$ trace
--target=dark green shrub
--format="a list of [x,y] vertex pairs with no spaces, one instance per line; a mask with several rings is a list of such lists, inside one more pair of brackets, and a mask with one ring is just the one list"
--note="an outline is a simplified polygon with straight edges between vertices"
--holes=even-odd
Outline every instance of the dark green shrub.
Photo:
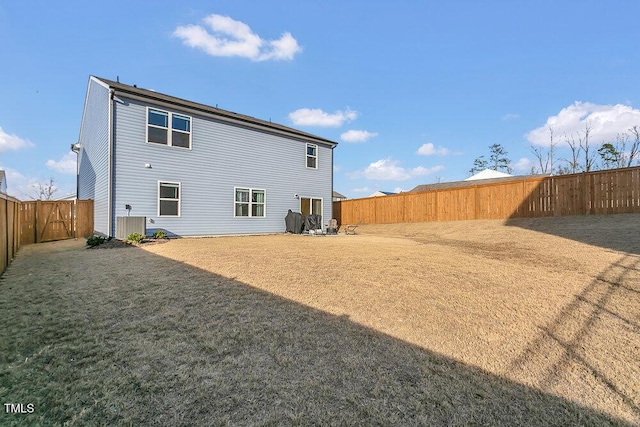
[[129,242],[139,243],[143,242],[141,241],[146,237],[139,233],[135,232],[128,235],[126,240]]
[[95,235],[87,238],[87,245],[91,247],[94,247],[104,243],[106,240],[106,238],[102,236],[95,236]]
[[155,239],[163,239],[167,238],[167,234],[162,230],[160,229],[154,233],[152,237]]

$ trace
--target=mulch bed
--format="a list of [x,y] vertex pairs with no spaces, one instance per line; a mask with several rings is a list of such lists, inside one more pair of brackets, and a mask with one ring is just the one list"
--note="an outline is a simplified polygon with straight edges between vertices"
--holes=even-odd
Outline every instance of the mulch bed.
[[109,249],[129,247],[142,246],[147,246],[167,243],[170,239],[145,239],[140,243],[130,243],[117,239],[113,238],[99,245],[91,247],[92,246],[88,246],[87,249]]

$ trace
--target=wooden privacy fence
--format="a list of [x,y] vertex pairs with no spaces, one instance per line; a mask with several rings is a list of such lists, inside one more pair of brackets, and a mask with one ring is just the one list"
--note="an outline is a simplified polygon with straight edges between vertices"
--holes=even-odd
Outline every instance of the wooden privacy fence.
[[627,168],[557,176],[531,177],[487,184],[478,184],[471,181],[469,185],[418,192],[411,192],[388,196],[338,201],[333,204],[334,217],[342,224],[407,223],[411,222],[522,218],[575,215],[626,213],[640,213],[640,167]]
[[93,234],[93,200],[49,201],[37,201],[23,202],[4,194],[0,192],[0,275],[13,258],[21,245],[80,237],[86,237]]
[[43,242],[90,236],[93,232],[93,200],[84,200],[44,201],[39,200],[20,203],[20,232],[21,244],[39,243]]
[[0,192],[0,275],[2,274],[19,249],[20,245],[19,212],[19,207],[20,201],[4,194]]

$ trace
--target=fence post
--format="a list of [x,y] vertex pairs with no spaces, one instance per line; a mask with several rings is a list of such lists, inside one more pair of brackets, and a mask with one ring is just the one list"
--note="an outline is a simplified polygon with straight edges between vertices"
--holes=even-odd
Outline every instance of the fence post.
[[77,240],[77,209],[78,203],[76,198],[75,200],[71,201],[73,202],[71,212],[71,225],[73,232],[73,238]]
[[558,180],[553,176],[551,178],[552,187],[551,192],[552,190],[551,208],[553,213],[553,216],[556,217],[560,216],[560,213],[558,205],[559,205],[559,190],[560,192]]
[[[8,199],[4,199],[5,205],[5,222],[4,226],[5,230],[5,242],[1,243],[4,245],[6,243],[5,261],[3,264],[4,267],[8,266],[10,259],[9,252],[10,254],[9,247],[9,238],[10,234],[9,229],[9,223],[8,219],[9,215],[9,204]],[[1,270],[4,271],[4,268]]]
[[478,186],[474,184],[474,216],[473,218],[474,220],[479,218],[480,203],[478,195]]
[[41,206],[41,200],[39,199],[37,200],[36,201],[36,206],[34,214],[35,222],[34,226],[35,236],[35,243],[40,243],[41,238],[40,237],[39,223]]
[[19,201],[14,204],[14,219],[15,217],[14,226],[14,253],[17,253],[21,245],[21,238],[20,233],[22,228],[21,224],[22,220],[20,213],[20,206],[23,202]]

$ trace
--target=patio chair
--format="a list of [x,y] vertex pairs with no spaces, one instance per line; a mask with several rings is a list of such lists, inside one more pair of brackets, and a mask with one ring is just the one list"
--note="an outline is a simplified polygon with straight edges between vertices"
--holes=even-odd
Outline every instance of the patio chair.
[[356,233],[355,231],[357,227],[361,224],[361,221],[359,221],[355,224],[347,225],[344,226],[345,235],[349,235],[350,234],[355,235]]
[[337,219],[331,219],[326,226],[326,231],[328,235],[337,235],[338,226]]

